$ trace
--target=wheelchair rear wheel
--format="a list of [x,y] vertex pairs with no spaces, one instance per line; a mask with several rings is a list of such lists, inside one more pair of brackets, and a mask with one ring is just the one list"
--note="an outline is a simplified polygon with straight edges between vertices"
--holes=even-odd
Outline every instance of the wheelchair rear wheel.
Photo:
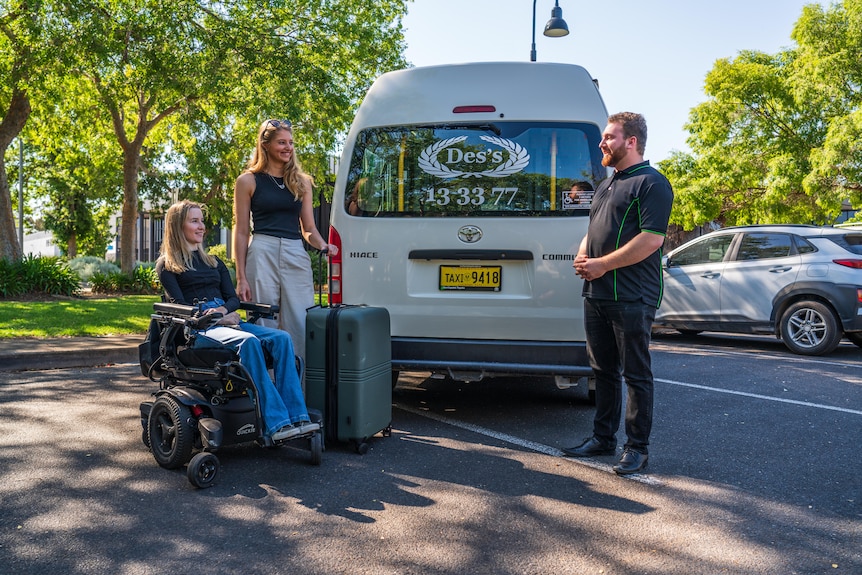
[[191,425],[192,418],[190,410],[170,396],[161,396],[154,403],[148,421],[148,428],[150,448],[157,463],[161,466],[168,469],[176,469],[188,462],[191,456],[194,440],[194,430]]

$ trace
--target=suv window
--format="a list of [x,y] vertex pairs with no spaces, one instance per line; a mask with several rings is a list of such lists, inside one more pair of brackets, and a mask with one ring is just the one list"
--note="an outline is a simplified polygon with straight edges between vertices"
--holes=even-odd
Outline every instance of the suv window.
[[746,233],[743,238],[738,251],[737,256],[737,261],[747,261],[783,257],[787,257],[793,253],[793,242],[790,234],[760,233]]
[[572,191],[573,186],[586,184],[585,188],[590,191],[607,175],[598,146],[601,135],[598,127],[588,123],[514,122],[501,121],[496,123],[401,126],[364,129],[358,136],[351,159],[344,209],[352,215],[366,217],[565,216],[588,216],[592,194]]
[[847,235],[835,236],[828,236],[828,239],[845,249],[855,254],[862,255],[862,234],[845,234]]
[[715,263],[723,261],[726,253],[733,239],[733,234],[725,234],[708,238],[678,252],[674,253],[670,265],[679,266],[708,263]]
[[812,253],[817,251],[817,248],[809,241],[807,239],[800,236],[793,236],[795,237],[797,253],[802,254]]

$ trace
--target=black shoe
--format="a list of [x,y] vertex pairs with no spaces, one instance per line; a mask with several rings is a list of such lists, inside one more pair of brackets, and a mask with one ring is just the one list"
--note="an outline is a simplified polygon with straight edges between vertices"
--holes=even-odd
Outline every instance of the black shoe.
[[616,447],[616,443],[605,443],[594,436],[587,439],[580,445],[573,447],[565,448],[562,450],[566,455],[574,457],[589,457],[601,455],[611,455],[615,453]]
[[617,465],[613,467],[614,472],[620,475],[628,475],[638,473],[647,467],[648,461],[648,455],[626,447]]

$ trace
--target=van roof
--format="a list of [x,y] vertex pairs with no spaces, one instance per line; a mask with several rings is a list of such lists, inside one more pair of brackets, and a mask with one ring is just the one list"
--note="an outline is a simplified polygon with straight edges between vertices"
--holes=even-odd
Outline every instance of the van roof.
[[[382,74],[371,86],[354,120],[354,128],[364,128],[372,126],[405,125],[454,121],[510,120],[539,121],[590,121],[603,128],[607,118],[607,112],[595,82],[583,67],[571,64],[522,62],[485,62],[416,67]],[[455,106],[494,105],[495,112],[452,113]]]

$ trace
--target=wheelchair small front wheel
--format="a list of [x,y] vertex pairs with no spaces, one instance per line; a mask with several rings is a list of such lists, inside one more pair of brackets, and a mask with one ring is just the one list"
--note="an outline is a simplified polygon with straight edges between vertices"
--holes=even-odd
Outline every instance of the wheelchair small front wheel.
[[310,457],[310,463],[316,466],[320,465],[322,460],[323,442],[323,438],[322,433],[318,431],[313,434],[309,439]]
[[213,485],[219,473],[220,467],[220,463],[217,457],[213,454],[209,452],[202,452],[195,455],[188,464],[187,472],[187,476],[190,483],[197,488],[207,488]]

